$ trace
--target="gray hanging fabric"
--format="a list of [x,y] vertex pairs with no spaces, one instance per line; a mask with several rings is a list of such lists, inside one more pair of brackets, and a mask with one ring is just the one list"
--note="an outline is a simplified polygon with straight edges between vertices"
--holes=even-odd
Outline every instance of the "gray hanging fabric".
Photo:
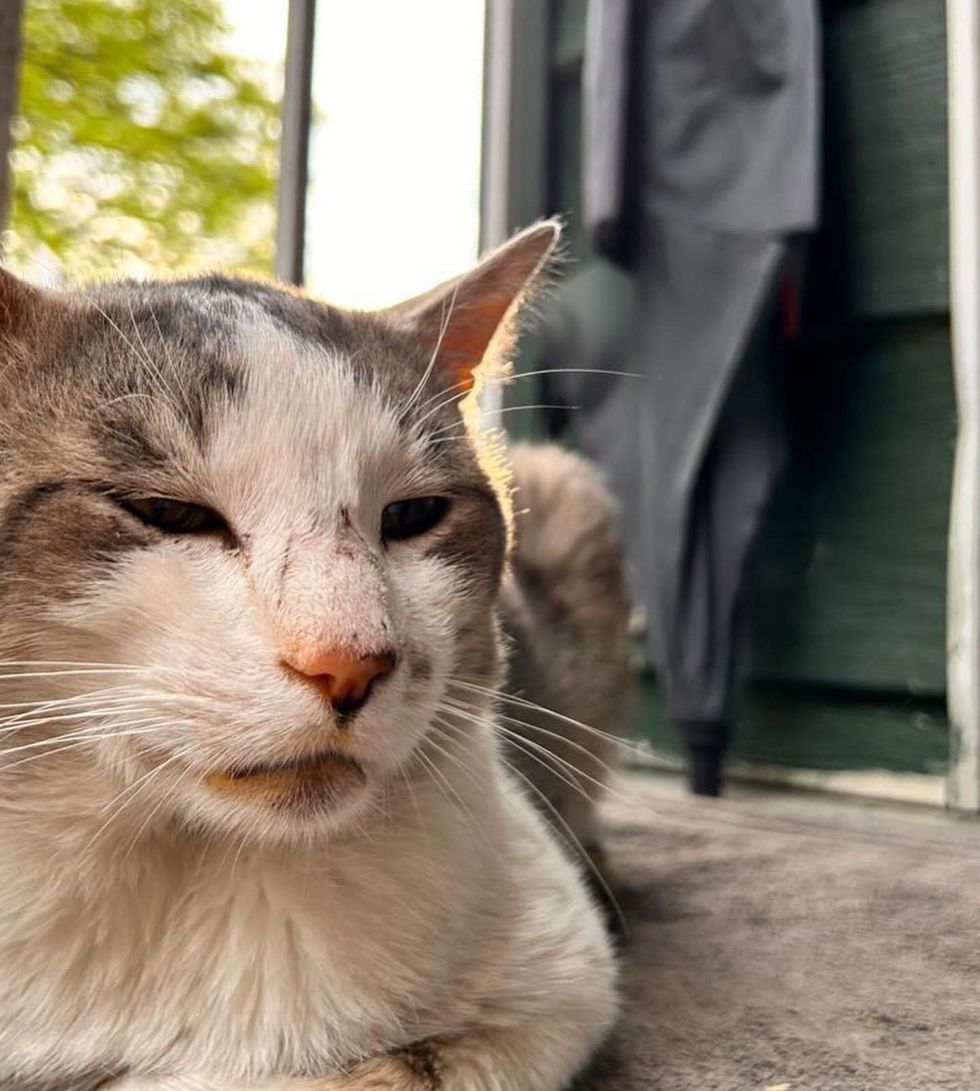
[[[609,381],[607,395],[583,399],[577,427],[582,444],[603,466],[623,501],[626,529],[658,674],[666,685],[669,709],[690,747],[694,790],[714,794],[744,661],[744,587],[746,570],[764,510],[784,458],[783,416],[779,382],[782,314],[778,305],[799,235],[815,227],[818,206],[819,28],[813,0],[591,0],[587,29],[583,166],[586,223],[597,250],[631,271],[632,319],[617,361],[603,362],[613,344],[603,319],[586,311],[626,292],[606,274],[583,273],[559,300],[543,340],[557,367],[627,367],[644,378]],[[549,396],[574,401],[579,381],[572,376],[550,388]],[[571,312],[593,337],[568,338]]]

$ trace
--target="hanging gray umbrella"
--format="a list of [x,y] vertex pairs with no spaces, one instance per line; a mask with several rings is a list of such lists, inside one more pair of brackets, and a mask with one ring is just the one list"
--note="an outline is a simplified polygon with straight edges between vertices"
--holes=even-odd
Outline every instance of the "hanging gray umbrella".
[[[604,467],[623,501],[627,536],[648,621],[651,651],[666,689],[669,709],[690,751],[693,789],[715,794],[744,662],[745,575],[763,512],[785,455],[778,360],[782,338],[778,301],[799,236],[816,223],[818,196],[818,23],[813,0],[590,0],[586,55],[584,157],[586,220],[597,249],[632,272],[632,317],[617,365],[644,375],[644,381],[621,380],[605,397],[582,400],[581,442]],[[614,345],[580,281],[560,300],[549,327],[552,351],[562,342],[563,366],[596,367],[596,344]],[[573,341],[565,335],[574,310],[581,330],[594,331]],[[617,292],[606,274],[600,292]]]

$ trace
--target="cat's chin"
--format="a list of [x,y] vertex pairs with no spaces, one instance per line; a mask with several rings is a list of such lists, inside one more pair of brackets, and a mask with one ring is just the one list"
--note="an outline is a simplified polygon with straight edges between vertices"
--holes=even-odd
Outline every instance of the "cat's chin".
[[220,771],[202,772],[196,783],[182,774],[176,775],[180,800],[175,814],[186,829],[222,834],[257,844],[280,845],[295,842],[307,844],[344,833],[372,803],[376,778],[360,761],[329,748],[304,755],[261,763],[236,765]]
[[346,807],[366,791],[368,778],[362,765],[353,758],[332,750],[325,750],[314,754],[277,763],[265,763],[233,768],[209,774],[203,782],[210,791],[228,801],[277,812],[282,815],[294,814],[298,817],[334,811]]
[[279,848],[291,845],[307,847],[347,835],[350,830],[359,828],[365,814],[374,808],[380,781],[378,773],[339,755],[325,753],[309,761],[235,769],[202,775],[195,784],[185,781],[172,803],[171,816],[177,819],[177,828],[208,839],[227,837],[240,846]]

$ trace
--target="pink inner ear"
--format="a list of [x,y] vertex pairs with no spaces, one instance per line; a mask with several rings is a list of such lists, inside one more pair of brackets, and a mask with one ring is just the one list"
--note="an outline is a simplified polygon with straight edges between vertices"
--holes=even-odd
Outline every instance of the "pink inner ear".
[[507,329],[509,310],[517,305],[556,243],[559,229],[556,223],[547,222],[522,233],[482,260],[473,270],[461,277],[444,283],[429,292],[381,312],[403,330],[410,330],[435,357],[439,370],[459,388],[467,389],[473,385],[475,370],[484,359],[492,343],[497,339],[502,347],[511,331]]
[[461,387],[470,388],[473,382],[473,373],[483,358],[512,301],[512,297],[488,294],[458,313],[450,322],[443,336],[439,351],[439,362]]

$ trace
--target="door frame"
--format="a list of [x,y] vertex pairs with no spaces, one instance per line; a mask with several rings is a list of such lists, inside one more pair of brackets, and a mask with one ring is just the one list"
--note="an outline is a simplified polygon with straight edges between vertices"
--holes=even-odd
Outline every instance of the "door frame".
[[950,520],[947,580],[947,697],[950,726],[950,759],[946,787],[947,806],[966,811],[980,811],[980,0],[947,0],[950,278],[952,355],[958,421]]

